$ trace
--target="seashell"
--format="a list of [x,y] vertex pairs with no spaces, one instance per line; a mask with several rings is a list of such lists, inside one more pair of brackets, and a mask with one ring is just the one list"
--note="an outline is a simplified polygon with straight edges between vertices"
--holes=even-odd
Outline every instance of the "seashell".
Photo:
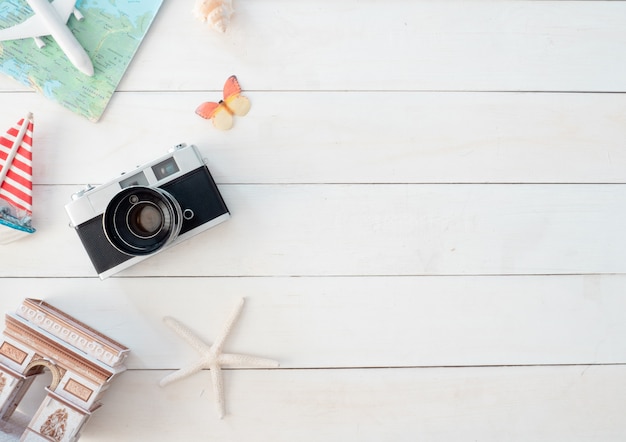
[[232,5],[232,0],[197,0],[193,11],[196,18],[203,22],[207,22],[212,28],[219,32],[225,32],[228,25],[229,25],[231,16],[234,11]]

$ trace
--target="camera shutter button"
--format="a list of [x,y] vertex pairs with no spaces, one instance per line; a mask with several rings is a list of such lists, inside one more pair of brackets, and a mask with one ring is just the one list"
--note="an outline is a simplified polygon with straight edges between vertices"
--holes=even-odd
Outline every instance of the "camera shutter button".
[[193,218],[195,214],[194,213],[192,209],[191,209],[188,208],[183,211],[183,218],[187,220],[189,220]]
[[71,195],[72,200],[76,200],[82,197],[86,193],[94,189],[95,187],[90,184],[86,184],[84,188],[81,190]]

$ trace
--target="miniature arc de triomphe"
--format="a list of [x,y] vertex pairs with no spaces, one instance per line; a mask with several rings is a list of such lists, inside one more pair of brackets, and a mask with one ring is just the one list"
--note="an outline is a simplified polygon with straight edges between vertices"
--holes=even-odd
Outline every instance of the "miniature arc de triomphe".
[[41,300],[25,299],[15,313],[7,313],[5,330],[0,338],[0,418],[6,420],[11,416],[36,376],[48,369],[52,375],[52,382],[46,389],[46,395],[21,437],[21,441],[39,441],[72,442],[78,440],[81,430],[91,415],[100,405],[99,400],[112,378],[126,369],[123,363],[129,352],[127,348]]

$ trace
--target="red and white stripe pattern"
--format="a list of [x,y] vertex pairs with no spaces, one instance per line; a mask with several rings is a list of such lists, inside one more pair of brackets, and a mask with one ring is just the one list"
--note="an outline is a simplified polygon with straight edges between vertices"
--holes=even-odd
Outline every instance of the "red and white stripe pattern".
[[[0,197],[7,201],[13,205],[32,214],[32,151],[33,121],[29,119],[27,122],[28,126],[14,158],[8,169],[5,179],[0,184]],[[6,135],[0,137],[0,172],[8,165],[6,163],[16,139],[25,120],[21,119],[16,125],[7,131]]]

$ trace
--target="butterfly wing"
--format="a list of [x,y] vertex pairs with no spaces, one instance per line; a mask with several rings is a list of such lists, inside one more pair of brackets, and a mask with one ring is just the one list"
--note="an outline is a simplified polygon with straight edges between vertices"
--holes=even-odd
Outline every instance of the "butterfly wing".
[[242,90],[236,76],[232,75],[226,81],[224,85],[223,90],[224,102],[230,97],[239,94]]
[[203,118],[208,119],[212,118],[219,107],[221,103],[211,102],[205,102],[198,106],[195,112]]
[[247,114],[251,106],[249,99],[241,94],[241,88],[236,76],[233,75],[227,79],[223,89],[224,97],[224,101],[231,112],[232,113],[239,116],[243,116]]
[[215,127],[221,130],[226,130],[231,128],[233,123],[233,118],[230,112],[227,108],[224,102],[217,103],[215,102],[205,102],[198,106],[196,113],[203,118],[207,119],[211,119]]
[[232,113],[239,116],[243,116],[247,114],[250,109],[251,105],[249,99],[242,95],[237,94],[226,99],[225,103]]
[[222,130],[227,130],[231,128],[233,124],[233,119],[232,115],[226,107],[226,106],[222,104],[212,118],[213,123],[216,128]]

